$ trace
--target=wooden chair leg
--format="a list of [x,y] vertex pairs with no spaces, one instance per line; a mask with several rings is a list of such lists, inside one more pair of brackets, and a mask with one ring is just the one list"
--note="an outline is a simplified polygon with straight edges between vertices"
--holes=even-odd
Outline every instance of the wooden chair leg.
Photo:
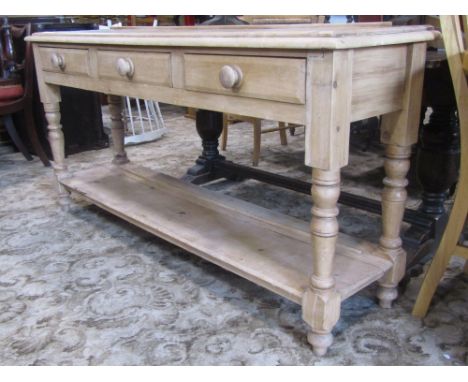
[[225,112],[223,115],[223,128],[221,138],[221,150],[224,151],[226,150],[228,137],[228,116]]
[[31,105],[27,106],[23,112],[28,137],[36,154],[42,162],[44,166],[48,167],[50,164],[49,160],[40,142],[38,137],[32,109]]
[[451,257],[450,254],[445,254],[438,250],[433,259],[425,276],[412,312],[413,316],[420,318],[425,317],[429,308],[433,296],[444,274]]
[[295,132],[296,128],[294,127],[289,127],[289,131],[291,136],[294,136],[295,134]]
[[261,120],[259,119],[255,121],[254,120],[253,129],[254,127],[253,133],[254,131],[254,140],[253,155],[252,160],[253,166],[258,166],[260,154],[261,140]]
[[286,146],[288,142],[287,143],[286,126],[284,122],[279,122],[279,130],[281,145]]
[[[461,188],[459,188],[455,197],[455,201],[447,223],[446,229],[443,235],[440,243],[427,272],[422,284],[415,303],[412,314],[416,317],[423,318],[426,314],[433,296],[455,250],[460,236],[462,232],[468,211],[468,205],[464,194],[461,199],[458,194]],[[462,176],[460,181],[464,181]],[[465,270],[467,267],[465,262]]]
[[12,116],[13,115],[10,114],[3,116],[4,123],[7,131],[10,137],[15,145],[18,149],[28,161],[32,161],[33,159],[32,157],[27,150],[27,149],[18,134],[13,122]]

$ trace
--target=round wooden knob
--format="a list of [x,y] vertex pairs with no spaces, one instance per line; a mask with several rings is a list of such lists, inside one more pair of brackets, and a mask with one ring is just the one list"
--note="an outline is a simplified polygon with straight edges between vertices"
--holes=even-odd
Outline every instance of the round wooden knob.
[[117,70],[120,75],[124,77],[131,78],[134,74],[134,65],[131,59],[129,58],[119,58],[117,61],[116,66]]
[[222,86],[227,89],[231,89],[236,88],[240,86],[243,78],[243,75],[241,70],[238,66],[234,65],[226,65],[221,68],[219,75],[219,79]]
[[53,66],[60,69],[60,70],[64,70],[65,68],[65,61],[63,56],[57,53],[53,53],[51,57],[51,62]]

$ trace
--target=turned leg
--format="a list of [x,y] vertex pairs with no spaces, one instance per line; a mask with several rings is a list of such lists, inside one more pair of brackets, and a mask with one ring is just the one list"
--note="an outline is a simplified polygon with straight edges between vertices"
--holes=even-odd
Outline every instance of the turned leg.
[[124,164],[129,162],[124,146],[125,132],[124,125],[122,119],[122,113],[121,98],[120,96],[108,95],[109,108],[111,119],[111,132],[113,145],[114,157],[112,163],[117,164]]
[[322,170],[314,168],[312,175],[312,188],[311,192],[313,201],[311,225],[311,234],[313,257],[313,272],[307,289],[303,297],[302,303],[303,319],[311,326],[311,331],[308,335],[308,341],[313,347],[314,353],[319,356],[324,355],[333,341],[331,331],[339,319],[341,301],[340,296],[334,289],[335,283],[333,275],[333,264],[338,231],[337,217],[338,213],[337,202],[340,192],[340,170]]
[[67,169],[65,161],[64,136],[62,130],[62,126],[60,123],[61,116],[60,111],[60,105],[58,101],[53,103],[44,103],[45,114],[48,124],[48,139],[51,149],[53,157],[53,164],[52,164],[58,184],[59,196],[59,204],[66,206],[70,201],[68,192],[63,185],[61,185],[60,180],[67,176]]
[[[458,166],[460,154],[460,132],[455,95],[452,84],[449,67],[445,55],[440,55],[436,61],[432,59],[427,62],[425,69],[424,91],[425,105],[433,108],[426,125],[421,124],[421,128],[418,145],[418,152],[416,166],[419,181],[423,189],[421,211],[432,216],[439,216],[445,213],[444,203],[447,197],[447,192],[458,179]],[[422,109],[425,115],[426,107]]]
[[397,285],[404,275],[406,262],[406,253],[402,247],[402,241],[400,237],[400,230],[403,218],[407,194],[406,189],[408,182],[406,177],[410,164],[409,158],[411,154],[411,147],[387,144],[384,165],[386,176],[383,181],[384,185],[384,190],[382,196],[382,234],[380,238],[380,248],[385,257],[389,258],[393,262],[393,266],[384,276],[379,282],[378,296],[381,308],[390,308],[393,300],[398,296]]
[[381,140],[385,145],[386,149],[384,163],[386,176],[384,180],[384,190],[382,196],[382,234],[380,238],[380,253],[392,262],[392,266],[379,281],[379,289],[377,294],[380,304],[384,308],[390,308],[393,300],[397,297],[397,286],[404,275],[406,266],[406,253],[402,248],[402,241],[400,237],[400,231],[404,213],[406,197],[407,175],[410,165],[411,146],[417,142],[420,122],[421,100],[424,75],[426,43],[416,43],[409,47],[407,53],[407,77],[402,98],[402,110],[382,115],[381,126]]
[[197,158],[195,166],[191,167],[187,172],[184,179],[193,183],[199,184],[209,180],[215,179],[215,175],[212,172],[212,163],[217,160],[226,159],[219,154],[218,146],[219,142],[219,138],[223,129],[223,113],[198,109],[196,115],[196,126],[197,132],[201,138],[203,150],[201,155]]
[[335,289],[335,283],[333,275],[333,265],[339,226],[337,220],[338,211],[337,204],[340,192],[340,169],[347,165],[349,153],[349,134],[351,118],[352,76],[353,50],[337,50],[330,52],[324,52],[322,56],[308,60],[308,74],[311,86],[307,88],[310,104],[310,108],[305,127],[305,164],[313,168],[312,175],[312,187],[311,191],[313,206],[311,210],[311,235],[313,270],[302,300],[303,319],[310,325],[311,331],[308,335],[308,340],[311,344],[316,355],[324,355],[333,341],[331,331],[340,318],[341,296]]

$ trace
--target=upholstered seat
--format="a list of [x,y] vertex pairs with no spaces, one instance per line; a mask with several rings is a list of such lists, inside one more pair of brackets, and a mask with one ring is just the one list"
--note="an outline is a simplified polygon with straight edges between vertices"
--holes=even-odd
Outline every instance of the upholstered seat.
[[0,85],[0,105],[3,103],[7,103],[19,98],[23,96],[24,92],[24,87],[20,84],[16,84],[12,85],[3,85],[5,86]]

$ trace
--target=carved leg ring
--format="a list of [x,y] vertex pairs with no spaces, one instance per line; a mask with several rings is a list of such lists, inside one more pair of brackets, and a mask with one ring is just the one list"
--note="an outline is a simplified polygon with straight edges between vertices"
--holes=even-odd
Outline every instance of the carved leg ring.
[[402,247],[402,241],[400,237],[400,231],[405,207],[405,203],[407,196],[406,187],[408,183],[406,177],[410,164],[409,158],[411,153],[411,147],[392,145],[387,145],[384,165],[386,176],[383,182],[384,186],[382,197],[382,235],[380,239],[380,248],[384,255],[392,261],[394,265],[384,276],[379,282],[379,288],[377,295],[381,307],[386,308],[391,308],[392,301],[396,299],[398,294],[397,289],[397,285],[404,275],[406,262],[406,253]]
[[59,194],[59,204],[63,206],[68,206],[70,202],[68,191],[61,185],[60,180],[67,176],[67,169],[65,161],[64,137],[60,121],[61,117],[60,110],[60,104],[58,103],[44,103],[45,114],[48,124],[48,138],[53,157],[53,161],[52,165],[54,170],[57,181]]
[[113,146],[114,154],[114,158],[112,163],[117,164],[124,164],[129,162],[127,155],[125,151],[124,144],[125,134],[124,125],[122,121],[122,115],[121,98],[120,96],[108,95],[109,110],[111,118],[111,130]]
[[335,282],[333,276],[333,263],[338,232],[338,223],[336,217],[338,213],[337,202],[340,192],[340,170],[329,171],[313,169],[311,194],[313,203],[311,225],[311,232],[313,256],[313,271],[308,288],[304,294],[302,302],[303,319],[310,325],[311,331],[308,335],[308,341],[313,347],[314,353],[319,356],[324,355],[333,341],[331,331],[339,319],[341,300],[340,295],[334,290]]

